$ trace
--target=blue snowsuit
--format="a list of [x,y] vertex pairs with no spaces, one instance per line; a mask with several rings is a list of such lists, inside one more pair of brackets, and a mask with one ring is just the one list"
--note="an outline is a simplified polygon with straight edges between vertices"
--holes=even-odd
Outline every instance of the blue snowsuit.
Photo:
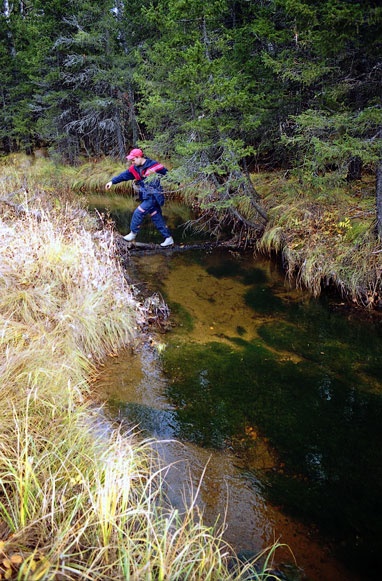
[[126,170],[111,180],[113,185],[117,184],[123,181],[135,180],[138,187],[139,197],[141,202],[134,212],[131,221],[130,228],[132,232],[136,234],[140,228],[145,216],[149,214],[155,226],[162,235],[166,238],[172,236],[165,223],[162,213],[161,207],[164,203],[164,196],[162,187],[160,182],[160,178],[155,174],[164,175],[169,171],[161,164],[146,157],[145,163],[141,166],[132,165]]

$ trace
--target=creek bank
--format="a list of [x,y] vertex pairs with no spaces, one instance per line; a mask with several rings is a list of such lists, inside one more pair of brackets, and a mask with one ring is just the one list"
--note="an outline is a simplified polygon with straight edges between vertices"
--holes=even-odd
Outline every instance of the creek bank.
[[352,185],[330,184],[331,182],[303,184],[295,178],[289,178],[274,172],[267,177],[262,174],[253,176],[255,186],[261,194],[268,211],[269,221],[256,244],[256,249],[268,256],[274,253],[281,257],[287,277],[300,288],[306,289],[316,297],[320,296],[325,290],[335,288],[342,300],[350,305],[365,311],[382,312],[382,244],[375,231],[375,181],[372,176],[364,176],[362,180]]

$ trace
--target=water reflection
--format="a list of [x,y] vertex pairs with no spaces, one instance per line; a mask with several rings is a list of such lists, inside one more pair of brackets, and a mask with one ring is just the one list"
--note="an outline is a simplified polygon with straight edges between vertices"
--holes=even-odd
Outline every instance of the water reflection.
[[[205,254],[194,253],[137,257],[131,260],[130,274],[153,291],[160,291],[169,303],[176,326],[162,338],[168,344],[160,366],[148,353],[139,355],[137,382],[130,360],[125,372],[106,372],[113,388],[105,388],[106,397],[113,400],[118,413],[163,440],[161,454],[173,467],[168,476],[169,488],[175,503],[182,504],[185,486],[196,486],[208,461],[208,466],[198,500],[212,523],[227,511],[227,538],[241,549],[257,551],[281,534],[283,541],[290,543],[299,562],[314,580],[350,580],[351,574],[329,559],[326,551],[313,540],[317,526],[330,538],[349,566],[362,568],[364,580],[377,565],[382,537],[381,521],[382,477],[382,427],[380,330],[372,325],[347,319],[333,312],[324,304],[286,286],[277,266],[269,261],[242,259],[218,252]],[[129,389],[118,384],[120,376],[133,378]],[[283,506],[283,512],[276,510],[274,506]]]
[[284,468],[266,474],[267,493],[273,501],[284,506],[287,511],[307,521],[318,522],[321,528],[338,539],[347,559],[351,556],[356,564],[376,566],[382,537],[379,521],[382,474],[381,438],[382,430],[381,384],[374,370],[381,369],[380,331],[371,325],[353,321],[332,312],[324,305],[286,287],[275,266],[268,263],[239,261],[216,252],[206,256],[174,257],[163,272],[162,291],[171,306],[183,305],[177,316],[181,325],[186,315],[194,322],[184,341],[178,329],[169,342],[164,358],[165,371],[172,380],[166,392],[177,407],[181,425],[178,437],[206,446],[222,447],[252,424],[269,440],[278,453]]
[[257,554],[279,538],[292,548],[297,561],[304,574],[296,568],[289,552],[285,550],[278,553],[279,563],[287,563],[290,570],[295,572],[289,579],[309,579],[313,581],[359,581],[357,577],[350,574],[338,563],[333,560],[329,549],[316,539],[316,532],[291,518],[267,502],[263,493],[263,484],[257,472],[274,468],[276,460],[268,444],[250,430],[247,437],[256,438],[257,446],[250,463],[257,471],[249,470],[246,462],[229,447],[218,449],[203,447],[179,439],[183,422],[176,408],[170,405],[164,393],[168,380],[163,374],[160,360],[149,346],[144,345],[136,352],[127,351],[117,358],[110,359],[105,366],[98,381],[97,390],[108,400],[110,414],[129,426],[135,425],[146,434],[157,437],[156,448],[167,469],[165,476],[166,492],[173,506],[181,510],[195,500],[206,524],[215,525],[224,529],[225,539],[244,555]]

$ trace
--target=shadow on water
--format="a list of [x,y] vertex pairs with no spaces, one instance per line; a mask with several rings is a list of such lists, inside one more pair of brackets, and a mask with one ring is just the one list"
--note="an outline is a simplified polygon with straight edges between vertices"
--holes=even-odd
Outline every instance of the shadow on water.
[[180,506],[197,488],[203,475],[198,502],[210,524],[225,516],[226,538],[238,550],[256,553],[278,538],[289,545],[308,578],[314,581],[340,581],[376,579],[382,545],[382,439],[381,328],[369,322],[353,321],[334,311],[323,301],[312,300],[304,293],[288,288],[276,264],[249,256],[238,258],[218,251],[210,253],[165,254],[131,258],[129,274],[150,292],[160,291],[170,306],[174,325],[170,332],[153,339],[166,347],[159,356],[147,346],[134,356],[130,353],[113,360],[105,368],[98,386],[114,415],[126,419],[157,438],[161,455],[172,467],[167,474],[167,484],[172,501]]

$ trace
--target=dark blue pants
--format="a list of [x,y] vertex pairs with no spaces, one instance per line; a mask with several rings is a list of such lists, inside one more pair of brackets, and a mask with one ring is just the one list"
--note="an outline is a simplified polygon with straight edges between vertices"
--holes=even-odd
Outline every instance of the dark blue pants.
[[154,196],[142,201],[136,209],[133,214],[131,221],[130,228],[132,232],[136,233],[138,232],[145,217],[145,216],[149,215],[152,221],[159,232],[166,238],[171,236],[171,234],[165,223],[162,213],[161,206],[157,202]]

